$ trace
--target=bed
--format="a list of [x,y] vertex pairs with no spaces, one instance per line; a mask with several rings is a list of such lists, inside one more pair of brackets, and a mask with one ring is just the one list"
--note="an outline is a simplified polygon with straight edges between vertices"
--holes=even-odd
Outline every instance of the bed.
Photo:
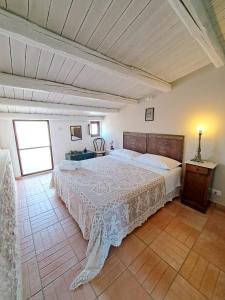
[[17,241],[16,218],[16,185],[11,161],[10,152],[7,150],[0,150],[0,299],[8,300],[17,299],[17,300],[22,299],[21,279],[20,264]]
[[[78,224],[82,232],[84,238],[89,241],[86,255],[87,261],[83,270],[73,281],[70,288],[74,289],[81,285],[93,279],[100,272],[109,253],[110,245],[119,246],[125,236],[131,232],[137,227],[142,225],[146,220],[166,203],[179,195],[181,168],[176,168],[172,170],[161,170],[151,167],[145,165],[132,159],[125,159],[111,155],[83,161],[80,169],[74,171],[63,171],[57,166],[53,172],[51,185],[64,202],[70,213]],[[182,163],[184,139],[184,136],[178,135],[150,134],[143,133],[123,132],[123,148],[141,153],[148,153],[162,155],[176,160]]]

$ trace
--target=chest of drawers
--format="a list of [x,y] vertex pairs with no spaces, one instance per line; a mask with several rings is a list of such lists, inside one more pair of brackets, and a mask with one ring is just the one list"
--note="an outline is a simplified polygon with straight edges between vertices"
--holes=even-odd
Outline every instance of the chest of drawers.
[[87,152],[81,151],[79,151],[71,153],[66,153],[65,155],[65,159],[68,160],[74,160],[78,161],[83,160],[90,159],[95,157],[95,152],[91,151],[88,150]]

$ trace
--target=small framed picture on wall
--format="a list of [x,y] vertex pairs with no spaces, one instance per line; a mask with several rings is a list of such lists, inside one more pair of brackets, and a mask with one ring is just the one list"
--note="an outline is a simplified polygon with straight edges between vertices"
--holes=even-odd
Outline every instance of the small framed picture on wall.
[[145,121],[154,121],[154,108],[153,107],[151,108],[146,108],[145,111]]
[[82,127],[77,125],[78,126],[70,126],[71,141],[72,141],[82,140]]

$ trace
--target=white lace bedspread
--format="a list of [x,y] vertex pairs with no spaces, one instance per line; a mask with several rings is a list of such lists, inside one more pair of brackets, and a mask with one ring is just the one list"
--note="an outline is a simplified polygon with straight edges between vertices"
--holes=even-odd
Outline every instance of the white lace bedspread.
[[12,168],[10,156],[9,152],[6,150],[0,150],[0,299],[9,300],[17,299],[21,299],[21,295],[19,279],[18,272],[19,274],[19,269],[16,245],[16,223],[15,204],[16,196],[15,181]]
[[167,200],[165,196],[165,182],[164,177],[148,170],[115,160],[108,156],[89,160],[82,161],[82,165],[81,169],[74,171],[60,171],[57,167],[53,173],[51,187],[55,187],[58,195],[62,198],[71,214],[79,225],[83,234],[84,238],[89,240],[86,256],[87,256],[87,262],[85,268],[75,279],[71,285],[72,290],[76,288],[80,285],[89,281],[95,277],[101,270],[108,255],[110,245],[119,246],[123,238],[137,227],[141,225],[146,219],[164,205]]

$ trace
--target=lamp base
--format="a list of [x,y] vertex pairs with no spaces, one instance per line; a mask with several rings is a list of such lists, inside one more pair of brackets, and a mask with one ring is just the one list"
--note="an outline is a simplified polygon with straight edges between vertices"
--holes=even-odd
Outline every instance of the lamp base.
[[201,157],[201,154],[200,153],[196,154],[196,156],[192,159],[190,160],[193,161],[203,163],[204,163],[204,162]]

